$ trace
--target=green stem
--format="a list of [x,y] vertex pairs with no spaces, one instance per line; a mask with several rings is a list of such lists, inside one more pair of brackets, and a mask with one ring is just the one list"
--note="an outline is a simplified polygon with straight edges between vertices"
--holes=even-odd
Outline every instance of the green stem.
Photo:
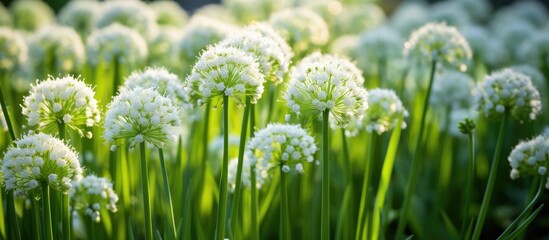
[[469,212],[472,195],[473,190],[473,186],[476,162],[475,151],[475,139],[474,132],[468,132],[469,146],[469,159],[466,188],[466,192],[464,203],[464,208],[463,219],[462,221],[460,239],[468,239],[469,236],[464,236],[466,229],[468,225],[469,217]]
[[286,183],[287,179],[286,172],[285,174],[282,170],[282,166],[283,166],[281,163],[280,170],[280,181],[279,188],[281,196],[280,203],[281,201],[280,214],[280,237],[278,238],[282,239],[291,240],[290,226],[289,221],[290,223],[289,212],[288,203],[287,188]]
[[61,120],[60,122],[58,119],[57,123],[59,132],[59,139],[64,140],[65,140],[66,132],[66,127],[63,121]]
[[424,101],[420,123],[419,135],[416,141],[415,151],[413,156],[411,173],[407,182],[404,198],[403,204],[401,209],[397,227],[396,235],[395,239],[399,240],[403,238],[404,230],[406,226],[406,221],[408,216],[408,212],[410,207],[412,198],[416,187],[420,169],[423,164],[423,157],[420,157],[420,151],[423,145],[422,144],[426,120],[426,116],[428,111],[430,96],[437,64],[436,60],[433,60],[431,64],[431,70],[430,74],[429,83],[426,96]]
[[112,92],[111,96],[116,96],[118,88],[121,83],[120,65],[119,61],[118,56],[114,56],[113,63],[112,62],[113,72],[113,85]]
[[385,74],[387,61],[386,58],[380,57],[378,60],[378,86],[376,87],[381,88],[385,83]]
[[47,181],[43,181],[41,184],[42,190],[42,203],[43,213],[42,218],[44,225],[44,239],[49,240],[53,240],[52,222],[51,218],[50,189]]
[[406,63],[406,65],[402,73],[400,81],[400,85],[398,91],[398,95],[403,101],[404,99],[404,92],[406,85],[406,81],[410,67],[409,68],[409,63]]
[[[251,208],[252,206],[251,213],[251,239],[255,240],[259,240],[259,225],[257,216],[258,204],[257,196],[256,175],[256,170],[255,165],[250,165],[251,191]],[[255,108],[253,104],[250,108],[250,139],[254,137],[255,131],[254,133],[255,117]]]
[[399,143],[402,123],[403,116],[401,115],[391,136],[386,154],[382,168],[381,177],[378,188],[375,201],[374,206],[372,217],[372,222],[371,237],[368,239],[380,239],[379,234],[381,227],[381,223],[382,211],[384,207],[385,200],[391,179],[394,163],[395,158],[397,151]]
[[502,117],[499,131],[498,136],[496,148],[492,162],[491,168],[489,173],[488,180],[483,199],[473,233],[472,237],[471,239],[475,240],[479,239],[481,234],[485,219],[489,208],[493,190],[494,187],[498,169],[503,145],[505,128],[508,113],[506,112]]
[[41,234],[40,217],[40,209],[39,202],[37,201],[32,201],[32,205],[31,207],[33,212],[32,212],[34,216],[33,217],[33,223],[32,221],[33,227],[33,235],[34,239],[41,239],[42,233]]
[[7,109],[4,97],[2,93],[2,90],[0,86],[0,105],[2,109],[8,128],[9,133],[12,140],[13,142],[16,139],[15,134],[11,121],[8,109]]
[[[345,129],[341,128],[341,137],[343,152],[343,156],[346,179],[346,186],[344,194],[344,200],[341,211],[340,220],[338,220],[338,232],[343,230],[340,226],[343,224],[347,228],[344,232],[343,239],[351,239],[350,234],[355,233],[355,226],[352,215],[350,213],[354,214],[353,193],[353,175],[351,163],[349,154],[349,150],[347,138],[345,134]],[[336,236],[340,236],[339,232]]]
[[368,158],[366,159],[364,173],[361,195],[360,202],[358,220],[356,234],[355,239],[358,240],[363,239],[369,234],[368,223],[367,219],[370,214],[368,211],[370,205],[369,202],[368,194],[370,186],[370,180],[372,173],[373,164],[375,156],[375,150],[377,147],[377,137],[375,132],[371,132],[373,133],[369,133],[369,139],[367,149]]
[[163,187],[164,199],[164,204],[166,205],[167,209],[167,222],[168,222],[170,226],[169,228],[168,226],[170,239],[176,239],[177,237],[176,227],[174,218],[173,209],[172,199],[170,191],[169,181],[165,163],[164,156],[162,148],[158,148],[162,174],[164,189]]
[[242,120],[241,134],[240,137],[238,155],[237,172],[236,177],[235,190],[233,195],[234,197],[232,203],[230,214],[230,228],[233,233],[236,233],[237,224],[239,219],[239,209],[242,187],[242,171],[244,159],[244,154],[246,142],[246,138],[247,132],[250,109],[251,105],[249,97],[246,97],[244,110]]
[[63,231],[64,239],[69,240],[71,239],[72,230],[71,227],[71,218],[69,202],[69,194],[67,193],[63,193],[61,197],[62,197],[62,215],[63,213],[62,220],[62,227]]
[[228,134],[229,136],[228,127],[228,104],[229,106],[228,96],[224,95],[223,98],[223,162],[221,175],[219,189],[220,196],[217,221],[216,226],[216,240],[224,240],[225,226],[226,217],[228,182],[227,183],[228,172],[228,147],[229,149],[228,140]]
[[322,128],[322,190],[322,197],[321,220],[321,239],[326,240],[330,239],[330,208],[330,196],[329,189],[330,191],[329,178],[329,140],[329,111],[325,110],[323,113]]
[[146,149],[145,142],[140,142],[140,151],[141,173],[142,188],[143,206],[144,204],[145,230],[146,232],[145,239],[153,239],[152,220],[151,216],[150,201],[148,181],[148,169],[146,155]]

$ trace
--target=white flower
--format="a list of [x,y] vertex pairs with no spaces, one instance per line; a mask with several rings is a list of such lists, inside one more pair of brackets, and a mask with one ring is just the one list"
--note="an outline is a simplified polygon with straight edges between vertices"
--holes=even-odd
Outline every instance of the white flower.
[[24,136],[15,142],[15,146],[8,148],[1,163],[2,170],[4,177],[4,183],[7,190],[14,190],[18,195],[39,194],[40,183],[46,183],[54,189],[65,193],[69,191],[70,183],[68,187],[66,182],[71,181],[80,180],[83,170],[80,166],[77,153],[62,141],[49,135],[41,133]]
[[306,8],[294,8],[292,9],[288,9],[272,14],[269,20],[270,24],[281,33],[281,35],[285,38],[296,53],[300,53],[306,51],[310,46],[308,45],[320,46],[326,44],[329,39],[329,31],[326,22],[317,14],[311,10]]
[[81,137],[90,132],[89,127],[98,126],[100,119],[100,114],[98,109],[97,102],[94,97],[95,93],[92,89],[79,79],[71,76],[56,78],[52,77],[33,86],[28,96],[23,99],[22,112],[27,118],[29,126],[35,126],[39,131],[53,134],[59,132],[58,123],[64,123],[68,129],[76,131]]
[[[231,193],[234,192],[236,185],[237,166],[238,162],[238,158],[234,158],[230,160],[228,170],[228,179],[229,190]],[[251,161],[244,159],[241,178],[241,182],[243,186],[247,188],[251,186]],[[265,179],[264,175],[261,173],[261,169],[255,168],[256,174],[256,188],[261,188],[264,183]]]
[[27,60],[27,45],[25,41],[21,35],[17,32],[9,28],[4,27],[0,27],[0,71],[11,71],[17,66],[24,64]]
[[112,212],[116,212],[117,208],[116,204],[119,199],[118,195],[114,192],[113,187],[111,182],[104,178],[93,175],[89,175],[73,183],[70,192],[69,191],[71,199],[74,203],[74,210],[79,211],[84,211],[85,215],[88,215],[93,221],[98,222],[100,221],[100,210],[103,208]]
[[10,8],[12,15],[14,19],[15,26],[17,29],[21,29],[30,32],[34,31],[44,26],[51,24],[55,20],[53,11],[46,2],[39,0],[26,0],[22,1],[14,1]]
[[82,36],[85,37],[89,35],[94,27],[94,23],[97,17],[102,11],[102,4],[96,0],[80,0],[76,1],[69,1],[60,11],[58,16],[59,22],[62,25],[71,27]]
[[[408,116],[407,110],[405,109],[397,95],[392,90],[382,89],[373,89],[368,92],[367,103],[368,101],[368,108],[364,114],[364,120],[362,121],[365,129],[369,132],[377,131],[377,134],[381,134],[394,128],[397,123],[399,118],[402,116],[403,118]],[[406,128],[406,123],[402,120],[402,128]]]
[[88,36],[86,49],[89,62],[92,66],[96,66],[100,63],[110,63],[115,60],[123,64],[131,65],[140,63],[144,61],[148,54],[148,50],[146,42],[136,31],[116,23],[104,28],[93,31],[89,38]]
[[372,74],[378,70],[378,64],[382,61],[389,61],[402,58],[402,53],[401,49],[404,41],[398,32],[391,28],[387,27],[380,27],[362,32],[359,37],[354,55],[356,57],[358,66],[366,72]]
[[156,21],[158,25],[163,26],[167,26],[182,27],[188,20],[188,14],[177,2],[173,1],[165,0],[155,1],[150,2],[149,6],[156,14]]
[[140,1],[109,1],[104,4],[102,13],[97,18],[95,25],[98,28],[104,28],[116,23],[126,26],[140,33],[144,38],[149,39],[153,38],[157,33],[156,15],[152,9],[144,3]]
[[537,175],[546,176],[547,170],[549,166],[549,136],[542,134],[528,141],[522,141],[512,150],[508,158],[508,160],[512,169],[510,176],[513,179],[526,175]]

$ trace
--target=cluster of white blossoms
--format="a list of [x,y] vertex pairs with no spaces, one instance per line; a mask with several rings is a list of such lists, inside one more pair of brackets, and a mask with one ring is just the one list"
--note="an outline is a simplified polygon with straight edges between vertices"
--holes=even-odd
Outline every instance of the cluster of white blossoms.
[[83,37],[88,36],[94,28],[95,21],[97,17],[101,12],[102,6],[100,2],[95,0],[81,0],[77,1],[69,1],[60,11],[58,17],[59,23],[62,25],[71,27]]
[[72,187],[69,192],[71,200],[74,202],[74,210],[79,211],[83,211],[85,215],[89,216],[94,222],[100,222],[100,210],[105,209],[114,213],[118,210],[116,204],[119,199],[118,195],[114,192],[112,183],[104,178],[93,175],[90,175],[72,183]]
[[0,71],[13,70],[15,66],[21,65],[27,61],[27,51],[28,51],[26,43],[22,36],[17,32],[9,28],[4,27],[0,27]]
[[302,52],[309,48],[311,44],[319,46],[327,43],[329,39],[329,30],[327,24],[318,14],[307,8],[292,8],[277,12],[271,15],[269,22],[276,30],[280,31],[281,35],[286,38],[290,45],[297,53]]
[[[229,161],[228,172],[228,179],[227,177],[228,184],[228,188],[231,193],[233,193],[236,187],[236,180],[238,159],[234,158]],[[242,173],[241,178],[241,182],[243,186],[248,188],[251,187],[251,163],[246,158],[243,163]],[[265,182],[265,180],[268,176],[268,173],[262,169],[258,168],[255,168],[256,175],[256,189],[260,189]]]
[[367,72],[378,71],[372,68],[377,67],[380,61],[394,60],[402,57],[402,53],[401,48],[404,41],[398,32],[392,28],[386,27],[380,27],[363,32],[359,37],[355,50],[357,51],[354,54],[361,69],[370,70]]
[[367,101],[367,92],[362,86],[364,80],[356,66],[348,61],[331,55],[315,55],[306,58],[301,62],[291,71],[289,84],[287,89],[283,96],[291,113],[285,117],[288,121],[293,115],[302,120],[309,121],[320,116],[322,112],[329,111],[332,118],[336,120],[337,125],[343,127],[347,125],[350,118],[356,117],[357,119],[361,118],[368,106]]
[[303,128],[298,125],[282,124],[274,124],[270,124],[265,128],[257,131],[255,135],[246,145],[245,157],[250,165],[255,165],[259,171],[265,173],[269,171],[273,168],[279,168],[285,173],[289,172],[293,169],[300,173],[304,172],[303,162],[314,163],[314,153],[318,150],[314,140]]
[[191,73],[186,80],[186,87],[191,94],[191,100],[198,105],[205,103],[210,99],[215,99],[223,96],[227,96],[231,98],[240,106],[245,104],[245,98],[249,96],[251,103],[255,104],[262,94],[264,90],[263,84],[265,81],[263,74],[260,72],[260,68],[254,57],[242,50],[232,47],[225,47],[216,45],[210,47],[202,53],[200,57],[194,66]]
[[149,39],[155,36],[157,33],[156,14],[151,8],[141,1],[106,1],[104,4],[102,13],[97,17],[95,24],[96,28],[102,28],[107,27],[113,23],[117,23],[128,27],[140,33],[144,38]]
[[4,180],[6,190],[14,190],[15,196],[25,196],[31,194],[40,194],[41,183],[46,183],[54,189],[67,194],[71,186],[71,182],[80,180],[83,170],[80,166],[78,155],[73,149],[60,140],[44,133],[26,135],[15,142],[15,145],[10,147],[5,154],[1,164]]
[[457,66],[462,70],[465,70],[465,62],[472,57],[472,52],[466,40],[458,31],[455,27],[448,26],[444,23],[428,23],[412,33],[408,41],[404,45],[404,55],[408,57],[414,57],[422,61],[426,61],[430,62],[435,61],[445,64]]
[[100,120],[100,114],[97,104],[97,100],[94,98],[95,92],[82,81],[71,76],[56,78],[51,77],[32,86],[30,94],[23,99],[22,112],[27,118],[29,126],[36,126],[38,131],[54,134],[59,131],[58,124],[63,123],[67,128],[75,131],[81,136],[92,137],[91,127],[98,125]]
[[449,107],[453,109],[463,108],[467,108],[471,107],[473,98],[473,90],[475,86],[474,80],[467,74],[451,69],[444,69],[441,73],[436,76],[436,81],[433,82],[432,91],[430,98],[430,103],[432,106],[436,106],[444,108]]
[[190,108],[186,105],[190,102],[190,97],[188,92],[186,92],[182,82],[178,76],[161,67],[151,67],[153,68],[148,68],[143,71],[134,71],[127,77],[121,89],[121,92],[135,89],[136,88],[152,88],[154,89],[163,96],[166,97],[172,101],[173,105],[180,107],[185,107]]
[[[512,169],[510,173],[511,179],[515,179],[525,175],[534,175],[547,176],[547,171],[549,167],[549,136],[546,134],[542,134],[528,141],[521,142],[513,149],[508,158],[508,160]],[[549,190],[549,181],[545,187]]]
[[116,23],[101,29],[93,31],[87,40],[86,50],[87,52],[88,61],[92,66],[96,66],[100,63],[110,63],[115,60],[123,64],[131,65],[143,62],[147,58],[148,52],[147,43],[139,33],[129,28]]
[[181,27],[185,25],[188,20],[188,14],[177,2],[168,0],[163,0],[161,1],[153,1],[149,3],[149,7],[155,12],[156,16],[156,23],[161,26],[168,26]]
[[[394,128],[398,122],[399,118],[402,116],[403,118],[408,116],[408,112],[404,107],[401,101],[395,93],[394,91],[386,89],[373,89],[368,92],[367,103],[368,101],[368,108],[364,114],[363,124],[363,128],[370,133],[374,131],[378,134],[381,134]],[[401,128],[406,128],[406,124],[403,120],[402,123]]]
[[69,27],[59,26],[48,26],[40,29],[33,37],[29,45],[29,59],[35,68],[53,68],[51,73],[70,73],[75,72],[80,69],[85,62],[86,58],[84,45],[81,38],[75,30]]
[[541,105],[540,95],[538,91],[533,85],[529,76],[516,72],[510,69],[504,69],[487,76],[479,85],[475,97],[475,103],[479,112],[483,112],[486,117],[501,117],[506,112],[510,113],[513,117],[520,121],[533,120],[540,114],[542,106]]
[[155,90],[151,88],[143,88],[137,87],[131,90],[123,91],[118,95],[116,95],[108,106],[108,110],[105,117],[105,126],[104,136],[106,143],[111,145],[111,150],[113,151],[126,140],[131,151],[136,145],[144,142],[149,143],[159,148],[163,148],[165,144],[174,139],[177,132],[175,129],[180,126],[180,117],[179,108],[173,105],[171,100],[161,95]]
[[[274,38],[281,39],[280,35],[276,36],[274,30],[269,26],[265,24],[261,24],[265,28],[262,32],[254,30],[259,28],[259,26],[254,26],[250,28],[247,28],[237,34],[231,35],[219,43],[219,46],[226,47],[234,47],[243,50],[256,58],[258,62],[262,72],[267,80],[273,81],[276,85],[283,81],[284,75],[288,70],[293,53],[291,51],[288,45],[281,46],[281,43]],[[263,32],[267,33],[269,34],[263,34]]]
[[40,27],[48,25],[54,22],[55,18],[54,12],[45,1],[37,0],[25,0],[23,1],[15,1],[10,5],[10,9],[14,20],[15,25],[14,25],[17,29],[21,29],[30,32],[34,31],[40,28]]

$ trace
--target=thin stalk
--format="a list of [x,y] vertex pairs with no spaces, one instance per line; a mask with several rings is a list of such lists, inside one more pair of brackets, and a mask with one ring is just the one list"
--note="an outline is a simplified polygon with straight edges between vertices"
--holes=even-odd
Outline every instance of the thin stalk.
[[329,141],[329,111],[325,110],[322,114],[323,114],[322,127],[322,187],[322,197],[321,220],[321,239],[326,240],[330,239],[330,206],[329,179]]
[[[66,194],[62,193],[64,194],[61,194],[62,206],[61,212],[62,216],[61,218],[63,234],[63,239],[68,240],[72,239],[71,238],[71,231],[72,233],[70,221],[71,217],[71,216],[69,208],[70,208],[69,203],[69,198],[68,193]],[[61,140],[65,140],[66,136],[66,126],[64,122],[63,121],[59,121],[57,122],[59,133],[59,137]]]
[[282,165],[281,164],[280,169],[280,181],[279,188],[281,196],[280,203],[281,201],[280,214],[280,239],[291,240],[290,226],[289,221],[290,223],[289,212],[287,191],[287,187],[286,184],[287,178],[286,174],[282,171]]
[[244,110],[242,120],[241,134],[240,137],[238,155],[237,172],[236,177],[235,190],[233,195],[234,197],[232,203],[230,214],[230,228],[233,233],[236,233],[237,224],[239,221],[239,208],[242,189],[242,171],[244,159],[244,154],[246,142],[246,138],[247,132],[250,109],[251,105],[249,97],[246,97]]
[[[256,172],[255,165],[250,165],[251,191],[251,208],[252,206],[251,213],[251,239],[255,240],[259,240],[259,225],[257,215],[258,206],[256,182]],[[255,117],[255,107],[253,104],[250,108],[250,139],[254,137],[255,131],[254,133]]]
[[11,121],[8,109],[7,109],[4,97],[2,93],[2,90],[0,86],[0,105],[8,127],[9,134],[13,142],[16,139],[15,134]]
[[172,198],[171,196],[168,176],[162,148],[158,148],[162,174],[164,189],[163,187],[164,201],[165,206],[166,204],[167,210],[167,215],[166,217],[168,222],[170,226],[168,227],[169,231],[169,239],[175,239],[177,238],[177,234],[174,217],[173,210]]
[[343,201],[338,222],[337,232],[336,236],[340,238],[340,233],[344,230],[340,227],[343,225],[347,228],[344,232],[343,239],[351,239],[350,234],[355,232],[354,226],[355,228],[354,220],[350,214],[354,214],[353,193],[353,183],[352,168],[349,153],[349,149],[346,135],[345,134],[345,129],[341,128],[341,138],[343,155],[343,159],[346,178],[346,184]]
[[376,195],[372,217],[372,222],[371,237],[368,239],[380,239],[379,234],[382,227],[381,223],[382,213],[383,207],[384,209],[385,200],[391,179],[394,163],[399,143],[403,116],[401,115],[391,135],[388,148],[385,157],[382,168],[381,176],[378,189]]
[[508,237],[508,239],[517,239],[519,235],[519,234],[523,233],[525,229],[533,220],[539,213],[543,207],[544,205],[545,204],[541,204],[538,208],[523,221],[517,228],[517,229],[512,232]]
[[120,65],[118,56],[115,56],[113,60],[112,66],[113,68],[113,86],[111,96],[115,96],[117,93],[118,88],[121,83]]
[[505,128],[508,113],[506,111],[502,118],[498,135],[497,143],[491,168],[489,173],[488,180],[483,199],[480,209],[476,224],[473,232],[472,239],[475,240],[479,239],[490,204],[490,202],[497,174],[497,170],[499,165],[503,145]]
[[435,75],[437,61],[433,60],[431,64],[431,70],[430,74],[429,83],[426,96],[424,101],[420,123],[419,135],[417,139],[414,153],[412,161],[412,166],[411,173],[407,182],[404,198],[403,204],[401,209],[397,227],[396,235],[395,239],[399,240],[403,238],[404,231],[406,224],[408,213],[411,203],[412,198],[415,191],[420,169],[423,164],[423,159],[425,158],[420,157],[420,151],[423,145],[422,143],[426,121],[426,117],[429,105],[430,96],[434,79],[434,73]]
[[41,235],[42,237],[40,222],[41,224],[40,217],[39,201],[32,201],[32,207],[31,205],[33,216],[34,214],[32,223],[33,225],[33,235],[34,239],[41,239]]
[[382,88],[384,86],[385,82],[385,74],[387,62],[386,58],[380,57],[378,60],[378,88]]
[[468,225],[470,204],[471,202],[474,176],[476,163],[475,148],[475,136],[473,131],[468,132],[469,148],[469,159],[466,188],[464,204],[464,213],[461,228],[461,234],[460,239],[468,239],[468,236],[464,236],[466,229]]
[[153,239],[152,220],[151,216],[150,201],[148,181],[148,168],[146,156],[146,149],[145,142],[140,142],[140,153],[141,171],[142,191],[143,203],[144,207],[145,227],[146,234],[144,239]]
[[42,190],[42,205],[43,211],[42,218],[44,226],[43,225],[44,231],[44,239],[49,240],[53,240],[52,222],[51,218],[50,189],[47,181],[43,181],[41,184]]
[[410,66],[409,68],[409,63],[406,63],[406,65],[403,72],[402,73],[400,81],[400,85],[398,90],[398,94],[399,98],[403,99],[404,101],[404,90],[406,86],[406,80],[409,72]]
[[371,132],[373,133],[369,133],[369,139],[367,149],[368,158],[366,159],[363,182],[360,201],[357,227],[355,239],[357,240],[362,239],[370,234],[369,233],[367,217],[371,214],[368,211],[370,205],[368,196],[371,174],[372,176],[372,171],[375,153],[375,149],[377,148],[377,137],[375,132]]
[[221,175],[219,188],[220,188],[219,192],[220,194],[219,199],[218,215],[217,219],[216,228],[216,240],[224,240],[225,226],[226,217],[228,182],[227,183],[228,172],[228,147],[229,149],[228,140],[228,134],[229,136],[228,127],[228,104],[229,106],[228,96],[224,95],[223,98],[223,162]]

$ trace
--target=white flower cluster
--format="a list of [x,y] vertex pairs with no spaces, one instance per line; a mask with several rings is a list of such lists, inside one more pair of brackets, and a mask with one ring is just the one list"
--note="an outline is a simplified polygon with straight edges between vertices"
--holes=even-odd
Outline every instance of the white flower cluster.
[[163,96],[166,97],[172,101],[173,105],[180,107],[184,107],[188,108],[191,106],[187,106],[190,101],[189,93],[185,91],[183,84],[177,75],[170,72],[163,68],[153,67],[155,68],[148,68],[143,71],[134,71],[127,77],[121,90],[122,92],[138,88],[152,88],[154,89]]
[[402,57],[402,53],[401,49],[404,41],[398,32],[392,28],[386,27],[379,27],[371,30],[365,31],[359,36],[354,55],[355,55],[360,68],[368,72],[375,72],[380,61],[394,60]]
[[245,157],[250,165],[255,165],[259,171],[265,173],[272,169],[278,167],[285,173],[289,172],[293,169],[300,173],[304,172],[303,162],[314,163],[314,153],[318,150],[314,140],[303,128],[298,125],[282,124],[270,124],[265,128],[257,131],[255,135],[246,145]]
[[331,115],[336,121],[337,125],[343,127],[347,125],[350,118],[355,117],[360,120],[368,106],[366,99],[368,94],[362,86],[363,81],[359,69],[347,60],[329,55],[314,55],[306,58],[295,67],[291,72],[289,85],[283,97],[292,114],[287,115],[287,121],[293,114],[301,119],[308,121],[318,117],[325,111],[329,111]]
[[436,79],[433,83],[432,90],[430,97],[430,103],[432,106],[436,106],[444,108],[449,107],[453,109],[464,108],[468,108],[472,106],[473,92],[475,85],[474,80],[467,74],[451,69],[444,69],[441,73],[437,74]]
[[156,13],[156,21],[158,25],[163,26],[168,26],[181,27],[185,25],[188,20],[188,14],[177,2],[168,0],[162,0],[160,1],[153,1],[149,3],[150,8]]
[[90,217],[94,222],[100,222],[100,210],[105,209],[114,213],[118,210],[116,204],[119,199],[118,195],[114,192],[112,183],[104,178],[93,175],[89,175],[78,181],[72,183],[72,187],[69,192],[71,200],[74,202],[74,209],[78,211],[84,211],[84,214]]
[[[231,193],[233,193],[235,189],[236,185],[237,166],[238,162],[238,158],[234,158],[229,161],[228,172],[228,188]],[[243,163],[242,173],[241,178],[241,182],[243,186],[249,188],[251,185],[251,166],[250,162],[245,159]],[[255,168],[256,175],[256,188],[260,189],[264,183],[267,176],[267,171],[263,171],[263,170],[259,168]]]
[[62,141],[47,134],[40,133],[24,136],[22,139],[15,141],[15,146],[11,146],[6,152],[1,164],[6,190],[14,190],[15,196],[25,196],[29,194],[40,194],[41,183],[46,183],[53,188],[64,193],[68,192],[71,186],[71,182],[80,179],[83,171],[80,165],[77,153]]
[[191,100],[198,105],[205,103],[210,99],[225,96],[229,96],[239,105],[245,104],[245,98],[250,96],[250,101],[255,104],[262,94],[264,90],[263,84],[265,80],[263,75],[260,71],[259,65],[253,57],[242,50],[232,47],[225,47],[216,45],[209,48],[201,54],[199,59],[194,66],[191,73],[187,78],[186,82],[187,88],[191,93]]
[[[247,28],[237,34],[231,35],[219,43],[219,46],[224,47],[234,47],[243,50],[253,56],[258,62],[262,72],[265,76],[265,78],[277,84],[281,83],[285,74],[288,70],[291,59],[293,54],[286,43],[286,46],[281,46],[279,42],[271,37],[273,35],[277,33],[272,28],[266,24],[261,24],[266,28],[262,32],[270,32],[269,35],[253,30],[260,27],[255,26],[250,29]],[[282,38],[279,35],[278,38]]]
[[94,28],[94,24],[98,15],[102,12],[102,7],[101,3],[95,0],[80,0],[76,1],[69,1],[60,11],[58,17],[59,22],[61,25],[68,26],[76,30],[81,36],[85,37],[89,35]]
[[542,108],[539,91],[533,85],[529,76],[516,72],[510,69],[504,69],[487,76],[480,84],[477,88],[477,92],[475,96],[475,103],[479,112],[483,112],[486,117],[500,117],[506,112],[510,113],[513,117],[520,121],[529,120],[535,120],[540,113]]
[[104,4],[102,13],[97,17],[95,24],[96,28],[104,28],[109,26],[114,23],[117,23],[128,27],[140,33],[144,38],[149,39],[153,38],[157,33],[156,14],[151,8],[141,1],[106,1]]
[[92,133],[89,128],[98,125],[100,120],[100,113],[98,109],[97,102],[94,97],[95,92],[82,81],[71,76],[56,78],[51,77],[33,86],[28,96],[23,99],[22,112],[26,117],[30,126],[36,126],[40,132],[55,133],[59,131],[58,127],[58,123],[64,123],[68,128],[77,132],[81,137],[85,135],[88,139],[92,137]]
[[143,142],[150,143],[159,148],[163,148],[166,143],[174,138],[176,133],[175,129],[180,126],[179,109],[173,105],[170,99],[162,96],[155,90],[151,88],[142,88],[138,87],[133,89],[122,92],[114,98],[108,106],[108,110],[105,117],[105,126],[104,137],[107,144],[110,144],[113,151],[127,139],[131,151],[136,145]]
[[141,35],[137,32],[127,27],[114,23],[102,29],[93,31],[87,40],[87,52],[88,60],[91,65],[96,66],[100,63],[110,63],[115,60],[119,61],[120,63],[129,65],[141,63],[145,60],[148,54],[147,44]]
[[[514,180],[524,175],[537,175],[546,176],[549,165],[549,136],[542,134],[528,141],[521,142],[513,149],[508,158],[508,160],[512,169],[510,173],[510,178]],[[549,183],[546,183],[546,188],[549,189]]]
[[55,19],[54,11],[49,6],[46,2],[39,0],[25,0],[23,1],[14,1],[10,8],[15,24],[16,28],[24,30],[30,32],[34,31],[44,26],[51,24]]
[[[381,134],[394,128],[398,122],[399,118],[402,116],[403,118],[408,116],[408,112],[404,107],[401,101],[395,93],[394,91],[386,89],[373,89],[368,92],[367,103],[368,101],[368,108],[364,114],[364,118],[363,122],[365,130],[371,133],[376,130],[377,134]],[[403,120],[402,123],[401,128],[406,128],[406,124]]]
[[459,67],[461,71],[465,70],[465,62],[472,57],[472,52],[466,40],[458,31],[455,27],[448,26],[444,23],[428,23],[412,33],[408,41],[404,45],[404,56],[419,58],[417,59],[430,62],[434,61]]
[[327,24],[318,14],[307,8],[294,8],[292,9],[288,9],[272,14],[269,20],[270,24],[281,33],[281,34],[288,42],[295,52],[300,53],[311,47],[309,45],[315,45],[319,46],[327,43],[329,39],[329,30]]
[[81,38],[75,30],[69,27],[59,26],[48,26],[40,29],[33,37],[29,45],[29,58],[35,68],[53,68],[51,74],[56,73],[72,73],[78,71],[85,62],[86,58],[84,45]]
[[[519,65],[509,66],[513,71],[521,73],[530,77],[533,85],[537,88],[540,93],[546,92],[547,90],[547,86],[546,79],[542,72],[541,73],[540,69],[528,64],[523,64]],[[542,94],[542,98],[544,97]]]
[[4,71],[13,70],[16,66],[21,65],[27,61],[27,51],[28,51],[26,43],[22,36],[17,32],[9,28],[4,27],[0,27],[0,71]]

